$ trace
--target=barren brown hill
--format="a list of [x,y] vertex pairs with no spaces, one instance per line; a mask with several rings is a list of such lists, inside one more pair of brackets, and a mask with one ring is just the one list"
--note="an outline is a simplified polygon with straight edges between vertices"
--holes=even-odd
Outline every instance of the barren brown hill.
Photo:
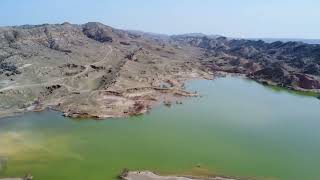
[[194,96],[195,94],[185,91],[183,85],[186,80],[194,78],[212,78],[214,73],[219,71],[243,74],[257,81],[299,90],[319,92],[320,86],[319,74],[320,58],[320,46],[294,42],[281,43],[283,42],[267,43],[262,41],[242,40],[232,40],[222,37],[193,36],[191,35],[169,36],[130,31],[119,30],[99,23],[92,22],[82,25],[75,25],[68,23],[51,25],[47,24],[34,26],[30,25],[0,28],[0,116],[6,116],[21,112],[51,108],[61,111],[67,116],[76,117],[94,117],[98,118],[119,117],[143,113],[156,103],[163,102],[167,104],[183,96]]
[[99,23],[89,23],[82,25],[74,25],[67,23],[62,24],[30,26],[6,27],[0,29],[0,115],[5,116],[13,113],[34,110],[41,110],[48,107],[64,112],[65,116],[78,117],[94,117],[98,118],[117,117],[143,113],[147,111],[149,107],[157,102],[168,101],[180,96],[191,96],[194,94],[183,91],[183,82],[187,79],[207,76],[207,73],[201,70],[201,64],[193,59],[201,55],[199,49],[185,46],[181,47],[168,42],[143,36],[137,33],[115,29]]

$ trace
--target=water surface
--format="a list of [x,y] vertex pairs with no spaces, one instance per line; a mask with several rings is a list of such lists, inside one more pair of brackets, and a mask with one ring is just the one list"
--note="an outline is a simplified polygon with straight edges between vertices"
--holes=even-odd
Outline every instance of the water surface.
[[163,106],[155,108],[147,115],[121,119],[112,119],[102,121],[86,120],[73,120],[62,117],[60,113],[51,111],[32,113],[0,120],[0,159],[5,159],[6,164],[0,171],[0,176],[18,176],[30,173],[38,180],[68,180],[72,179],[85,180],[98,180],[115,179],[123,168],[136,169],[146,169],[168,174],[202,174],[218,174],[245,177],[257,177],[261,179],[274,179],[293,180],[297,179],[315,180],[320,179],[320,100],[315,98],[267,88],[252,81],[236,78],[226,77],[212,81],[204,80],[193,81],[187,84],[188,89],[197,91],[203,97],[184,99],[182,105],[174,105],[170,108]]

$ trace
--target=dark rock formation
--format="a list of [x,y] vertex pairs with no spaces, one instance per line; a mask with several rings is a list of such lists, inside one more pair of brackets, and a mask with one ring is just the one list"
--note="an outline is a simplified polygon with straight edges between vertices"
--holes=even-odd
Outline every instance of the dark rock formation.
[[95,23],[91,22],[83,25],[83,33],[89,38],[93,39],[102,43],[107,42],[112,42],[113,40],[111,35],[112,31],[112,29],[104,25],[99,23]]
[[0,62],[0,75],[3,74],[5,74],[7,76],[11,76],[19,74],[21,74],[21,73],[15,65],[5,62]]

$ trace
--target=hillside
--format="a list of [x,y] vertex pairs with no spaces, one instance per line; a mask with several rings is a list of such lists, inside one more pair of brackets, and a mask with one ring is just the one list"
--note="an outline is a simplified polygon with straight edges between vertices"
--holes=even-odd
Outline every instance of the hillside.
[[212,78],[215,73],[220,72],[236,73],[245,75],[250,78],[263,83],[281,86],[297,90],[319,92],[320,86],[320,45],[313,45],[296,42],[282,42],[266,43],[262,41],[244,40],[231,40],[224,37],[187,34],[188,35],[169,36],[133,31],[126,31],[113,28],[99,23],[92,22],[81,25],[76,25],[68,23],[59,24],[29,25],[0,28],[0,116],[6,116],[21,112],[42,110],[46,108],[51,108],[63,112],[65,116],[76,117],[93,117],[97,118],[120,117],[144,113],[153,105],[161,102],[170,103],[176,101],[181,97],[196,95],[184,90],[184,82],[189,79],[196,78]]

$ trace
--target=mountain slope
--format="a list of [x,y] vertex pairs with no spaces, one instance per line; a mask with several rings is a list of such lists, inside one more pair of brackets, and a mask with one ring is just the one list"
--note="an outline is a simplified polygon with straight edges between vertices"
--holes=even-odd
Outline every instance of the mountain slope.
[[[63,24],[31,26],[8,27],[0,29],[0,61],[1,65],[0,76],[0,111],[3,116],[16,112],[22,112],[30,110],[40,110],[48,107],[62,111],[68,116],[77,117],[95,117],[99,118],[114,117],[143,113],[153,104],[171,96],[192,95],[182,90],[183,81],[193,76],[197,77],[206,72],[201,71],[199,63],[190,61],[193,56],[198,56],[198,50],[187,47],[177,47],[165,42],[160,42],[148,37],[146,38],[136,33],[115,29],[99,23],[89,23],[82,25],[72,25],[68,23]],[[168,84],[171,86],[163,89],[162,84]]]
[[206,52],[203,57],[201,63],[214,71],[222,71],[245,74],[248,77],[255,80],[269,84],[276,85],[298,90],[303,90],[318,91],[320,88],[319,78],[320,72],[320,45],[314,45],[297,42],[281,42],[265,43],[264,41],[240,40],[228,39],[224,37],[213,38],[209,38],[205,36],[200,37],[184,36],[174,36],[173,39],[179,43],[188,44],[194,47],[199,47],[205,50]]
[[184,91],[183,85],[186,80],[193,78],[212,78],[214,73],[222,71],[230,73],[239,73],[257,81],[299,90],[318,92],[320,88],[319,71],[320,59],[320,46],[294,42],[281,43],[283,42],[266,43],[262,41],[242,40],[231,40],[224,37],[188,34],[175,36],[169,36],[133,31],[126,31],[117,29],[95,22],[77,25],[67,23],[59,24],[29,25],[0,28],[0,116],[5,116],[20,112],[50,108],[62,111],[66,116],[75,117],[94,117],[98,118],[119,117],[143,113],[147,111],[152,105],[163,101],[167,104],[178,99],[183,96],[191,96],[195,94]]

